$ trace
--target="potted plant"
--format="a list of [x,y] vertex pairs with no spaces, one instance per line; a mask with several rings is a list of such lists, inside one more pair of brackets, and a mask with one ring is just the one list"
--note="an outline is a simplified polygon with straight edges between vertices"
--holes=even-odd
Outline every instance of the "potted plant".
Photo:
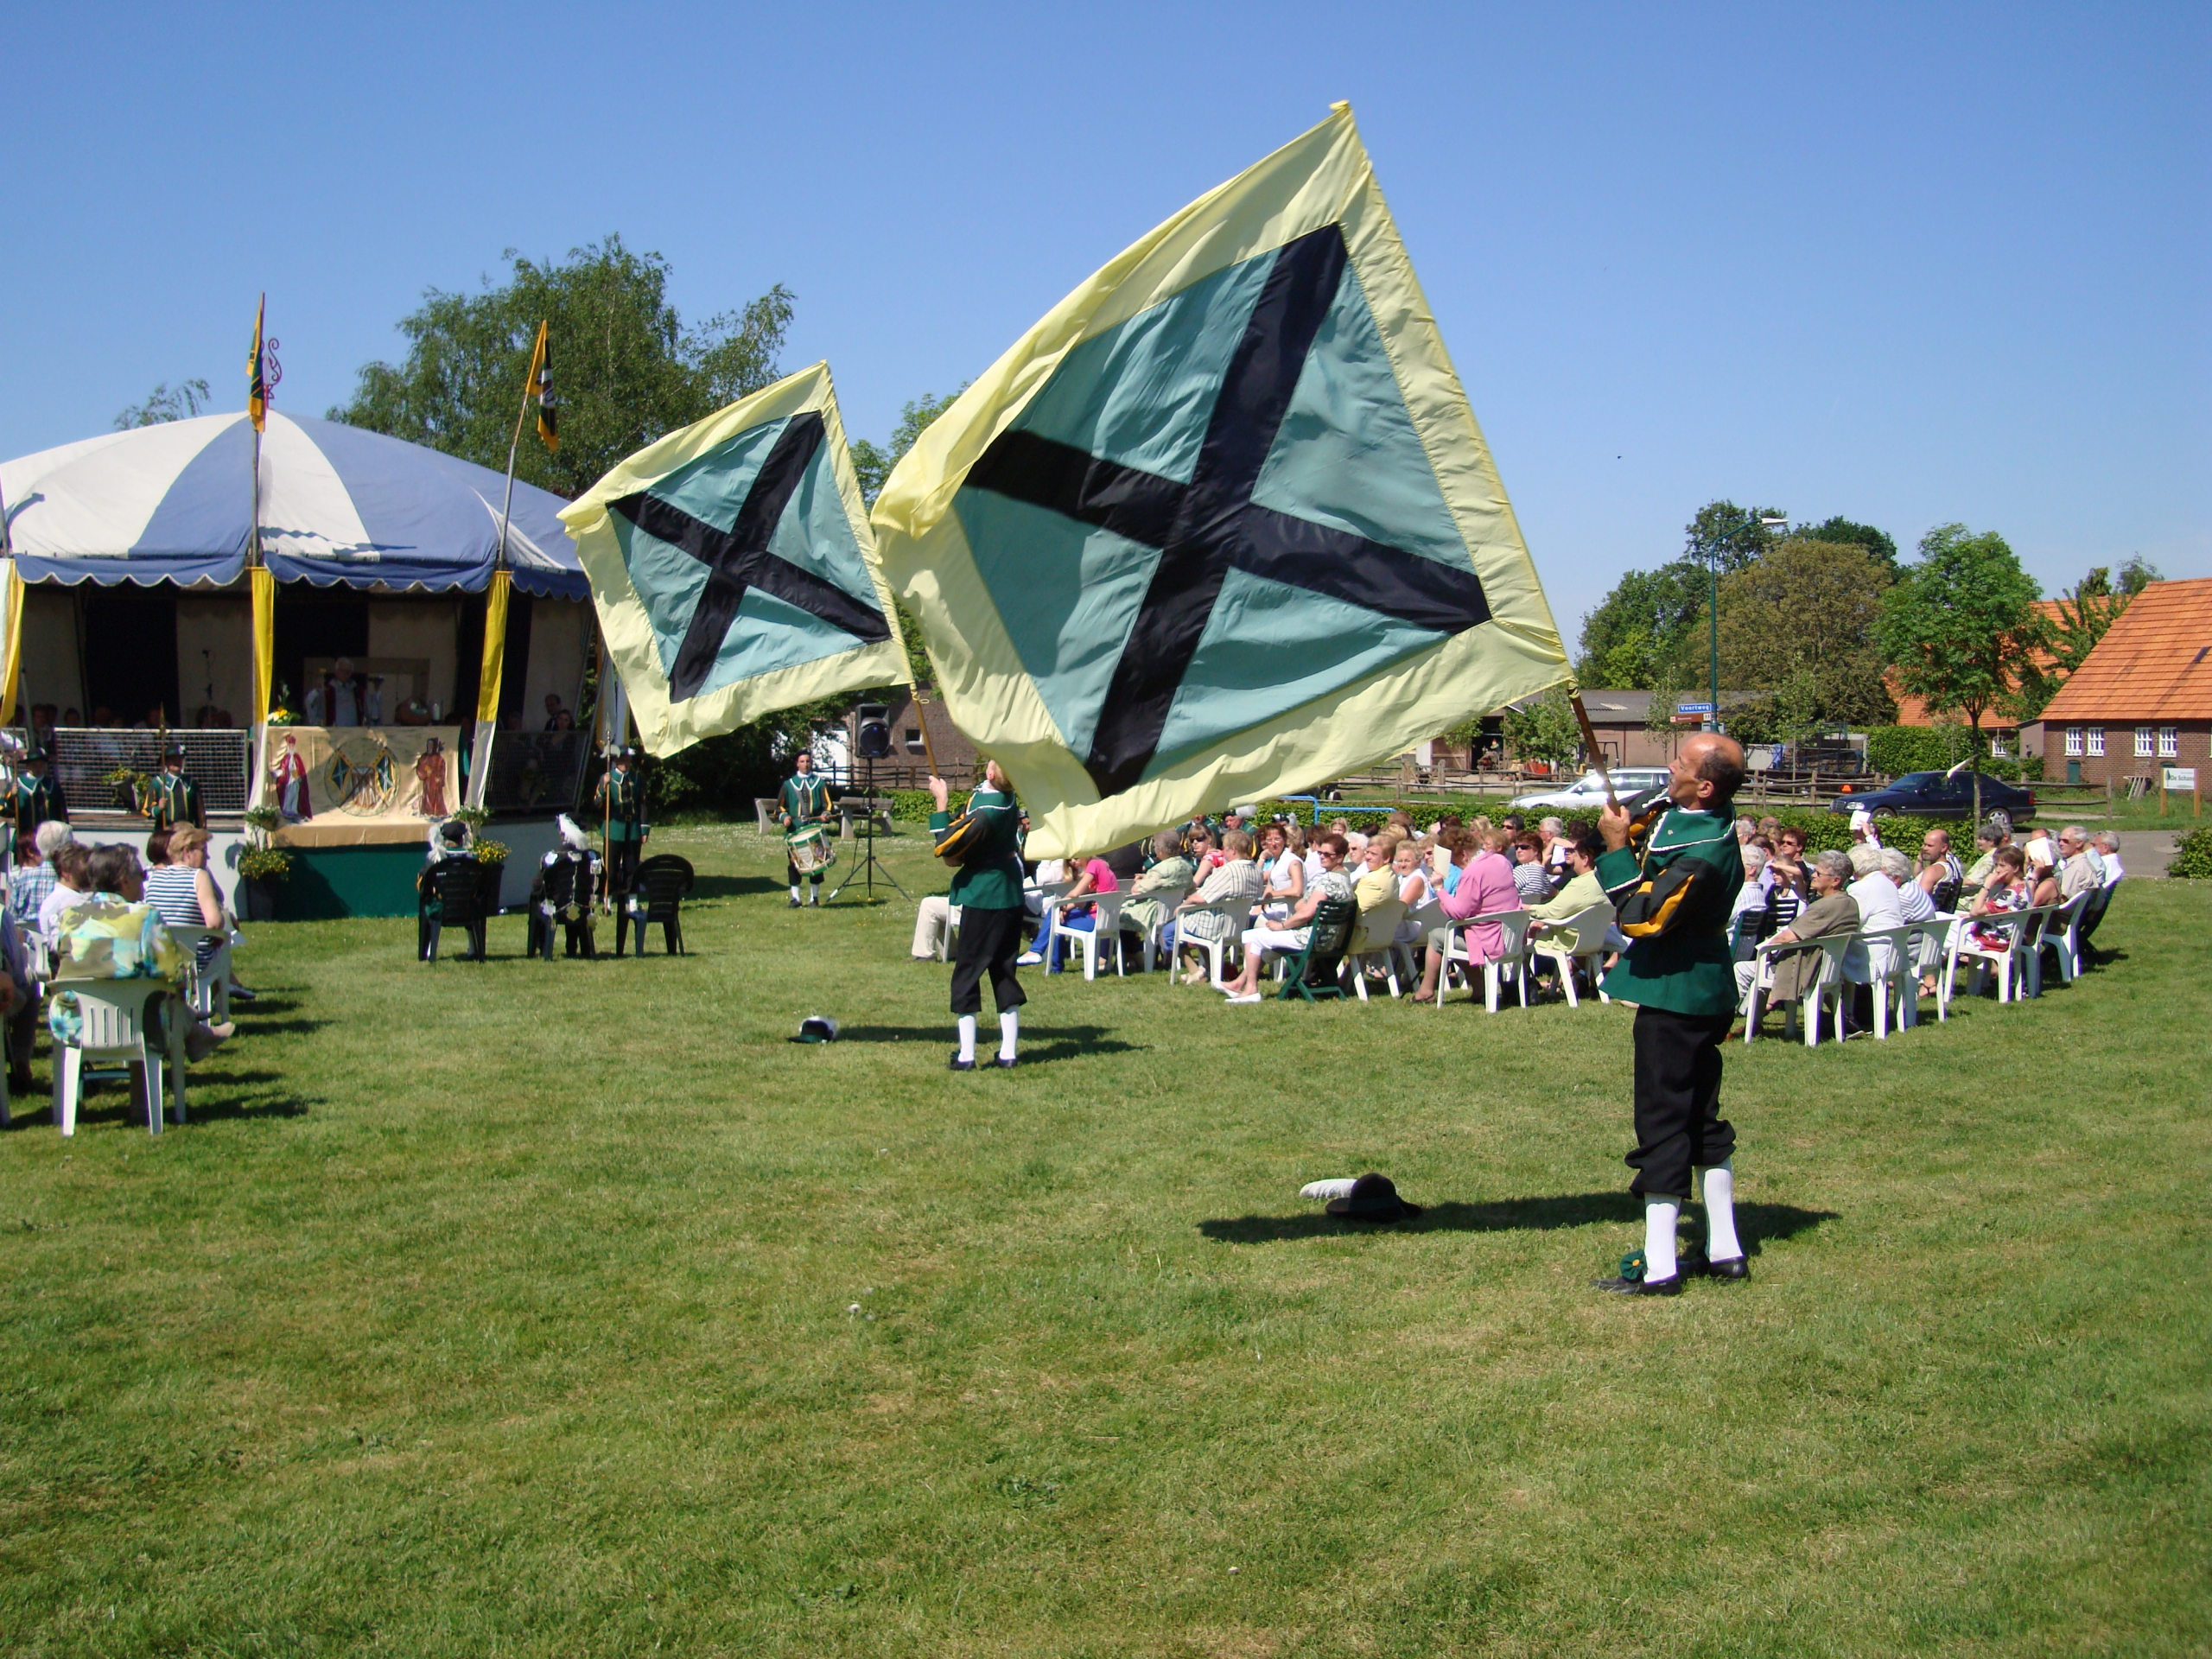
[[245,912],[243,919],[257,922],[275,919],[274,884],[288,879],[291,867],[290,855],[282,849],[257,845],[246,850],[240,857],[238,867]]
[[118,766],[104,775],[103,781],[111,788],[118,810],[136,815],[147,816],[144,803],[151,781],[148,774],[138,772],[126,766]]
[[500,891],[505,863],[511,854],[511,848],[505,843],[495,840],[480,839],[474,843],[474,851],[480,866],[480,901],[487,913],[496,913],[499,908]]

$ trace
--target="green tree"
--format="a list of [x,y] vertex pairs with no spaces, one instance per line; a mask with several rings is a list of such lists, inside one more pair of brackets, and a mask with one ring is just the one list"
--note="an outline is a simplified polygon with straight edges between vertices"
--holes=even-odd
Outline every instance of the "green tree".
[[1816,525],[1792,530],[1790,537],[1802,541],[1815,541],[1863,548],[1881,564],[1892,578],[1899,569],[1898,552],[1894,540],[1883,531],[1835,516]]
[[1746,567],[1763,555],[1778,538],[1777,531],[1762,520],[1787,518],[1779,508],[1742,509],[1727,499],[1719,499],[1700,509],[1686,529],[1685,556],[1701,570],[1716,559],[1722,576]]
[[2049,626],[2048,656],[2039,656],[2026,666],[2011,705],[2024,721],[2038,715],[2069,676],[2077,671],[2133,600],[2150,582],[2159,579],[2158,569],[2138,556],[2123,565],[2117,582],[2109,567],[2094,567],[2057,601],[2057,614]]
[[353,399],[331,417],[421,443],[504,472],[537,327],[548,321],[561,448],[550,454],[527,435],[517,454],[517,477],[573,499],[636,448],[772,382],[793,309],[793,296],[780,283],[741,308],[687,327],[666,296],[671,267],[658,253],[637,254],[612,234],[603,242],[572,251],[564,262],[534,262],[508,250],[506,280],[474,295],[427,291],[423,306],[397,324],[409,346],[402,363],[373,362],[360,369]]
[[1719,641],[1723,683],[1756,695],[1750,706],[1728,711],[1729,728],[1741,737],[1762,726],[1774,728],[1769,741],[1795,741],[1822,730],[1889,723],[1896,712],[1884,678],[1887,660],[1876,635],[1891,575],[1864,545],[1795,537],[1775,544],[1756,562],[1726,578],[1721,587]]
[[864,438],[851,442],[850,452],[864,499],[871,507],[891,472],[926,429],[948,409],[966,389],[965,382],[951,394],[941,396],[927,391],[904,404],[899,419],[887,446],[880,447]]
[[173,389],[165,383],[159,383],[143,404],[126,407],[115,416],[112,425],[116,431],[128,430],[199,416],[212,400],[209,384],[204,378],[184,380]]
[[1903,691],[1923,701],[1932,713],[1955,713],[1967,723],[1970,756],[1977,760],[1986,752],[1980,721],[1986,714],[2003,709],[2016,696],[2039,651],[2048,646],[2051,632],[2034,607],[2040,591],[2001,536],[1952,523],[1930,531],[1919,543],[1919,557],[1885,594],[1876,636]]
[[1581,745],[1580,727],[1565,690],[1554,686],[1531,701],[1505,709],[1503,718],[1504,740],[1509,749],[1516,759],[1541,760],[1556,765],[1573,760]]
[[1583,619],[1577,677],[1582,684],[1649,690],[1675,677],[1672,670],[1689,653],[1693,633],[1702,617],[1707,578],[1703,569],[1685,558],[1649,571],[1626,571],[1604,601]]

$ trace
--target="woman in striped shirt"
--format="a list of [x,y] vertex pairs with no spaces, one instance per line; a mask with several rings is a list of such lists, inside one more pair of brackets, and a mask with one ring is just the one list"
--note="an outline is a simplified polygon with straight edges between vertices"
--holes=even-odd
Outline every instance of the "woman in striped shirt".
[[[220,928],[225,925],[222,901],[207,867],[209,838],[207,831],[189,823],[168,831],[158,831],[148,841],[147,852],[149,868],[143,875],[144,900],[154,906],[167,926]],[[213,955],[217,941],[201,940],[197,948],[198,961],[202,967]]]

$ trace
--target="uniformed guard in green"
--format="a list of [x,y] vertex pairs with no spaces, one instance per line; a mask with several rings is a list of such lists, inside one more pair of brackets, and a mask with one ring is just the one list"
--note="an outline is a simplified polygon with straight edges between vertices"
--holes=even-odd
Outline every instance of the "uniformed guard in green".
[[[1001,1027],[1001,1045],[993,1065],[1010,1070],[1016,1063],[1020,1007],[1026,1001],[1014,964],[1021,946],[1023,873],[1020,861],[1021,813],[1012,788],[995,761],[987,762],[984,784],[970,798],[949,901],[961,912],[950,1006],[957,1019],[960,1046],[950,1058],[950,1069],[968,1071],[976,1066],[976,1026],[981,1007],[981,977],[988,972]],[[949,809],[950,785],[934,775],[928,780],[937,807],[929,822],[933,835],[942,842],[955,824]]]
[[610,900],[626,896],[633,888],[643,843],[651,832],[645,816],[645,792],[635,747],[617,747],[610,750],[608,768],[601,781],[594,799],[604,814],[607,847],[607,867]]
[[[785,781],[779,792],[779,815],[789,836],[810,827],[819,829],[830,814],[830,795],[828,782],[814,773],[811,753],[803,747],[796,757],[794,774]],[[801,880],[811,877],[811,904],[819,908],[826,867],[818,865],[808,872],[802,872],[795,861],[786,861],[790,891],[789,907],[800,907]]]
[[151,780],[147,812],[156,829],[175,828],[187,823],[205,829],[206,815],[198,784],[182,772],[186,754],[181,747],[172,746],[164,749],[161,770]]
[[[1700,733],[1683,741],[1671,766],[1667,804],[1646,823],[1612,806],[1601,812],[1598,826],[1608,849],[1595,867],[1631,943],[1604,979],[1607,995],[1637,1006],[1634,1031],[1634,1119],[1637,1144],[1625,1161],[1638,1172],[1630,1189],[1646,1199],[1646,1238],[1642,1271],[1599,1281],[1600,1288],[1630,1294],[1677,1294],[1687,1275],[1745,1278],[1745,1259],[1733,1224],[1732,1158],[1736,1134],[1718,1112],[1723,1046],[1738,1004],[1728,922],[1745,876],[1731,809],[1745,766],[1741,746],[1720,734]],[[1706,1251],[1687,1261],[1678,1259],[1675,1232],[1680,1210],[1690,1197],[1694,1176],[1702,1178],[1707,1222]]]
[[16,772],[10,809],[19,840],[31,840],[40,825],[49,821],[68,822],[67,807],[58,782],[48,774],[49,760],[47,751],[35,742],[27,749],[22,764]]

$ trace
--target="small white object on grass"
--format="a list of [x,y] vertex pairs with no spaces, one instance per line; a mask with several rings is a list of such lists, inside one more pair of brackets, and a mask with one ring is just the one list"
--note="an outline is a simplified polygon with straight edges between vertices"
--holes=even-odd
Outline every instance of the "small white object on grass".
[[1357,1178],[1334,1178],[1310,1182],[1300,1190],[1300,1197],[1325,1202],[1350,1196]]

